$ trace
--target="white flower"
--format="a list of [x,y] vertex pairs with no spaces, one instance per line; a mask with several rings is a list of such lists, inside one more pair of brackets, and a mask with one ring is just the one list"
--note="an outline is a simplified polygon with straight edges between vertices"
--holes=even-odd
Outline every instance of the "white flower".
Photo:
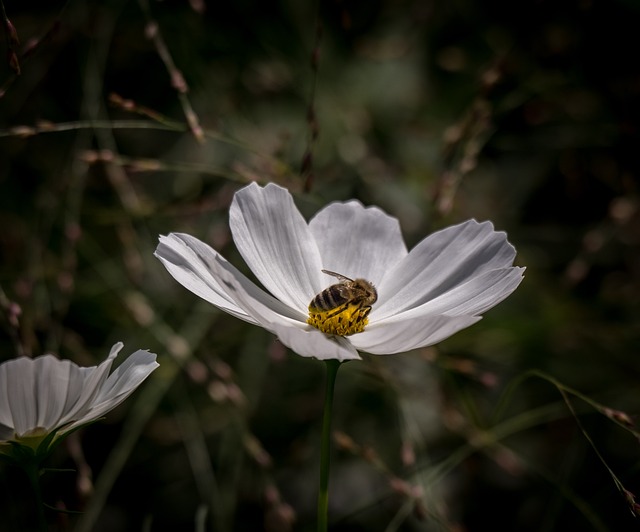
[[97,367],[80,367],[68,360],[60,360],[52,355],[46,355],[35,358],[21,357],[0,364],[0,449],[10,442],[17,442],[35,448],[45,439],[49,442],[77,428],[102,416],[125,400],[146,378],[158,365],[155,354],[140,350],[136,351],[109,375],[112,363],[124,345],[118,342],[112,348],[108,358]]
[[[510,295],[522,280],[524,268],[512,267],[516,249],[507,241],[505,232],[496,232],[490,222],[477,223],[474,219],[436,232],[423,240],[408,253],[397,220],[375,207],[366,208],[359,202],[331,203],[321,210],[307,223],[297,209],[288,190],[273,184],[261,187],[253,183],[235,193],[230,210],[230,226],[235,244],[249,267],[268,292],[257,286],[208,245],[187,234],[173,233],[161,237],[155,253],[173,277],[192,292],[232,315],[265,328],[278,336],[281,342],[302,356],[343,360],[359,358],[357,350],[378,354],[393,354],[434,344],[481,319],[481,314]],[[378,297],[372,308],[364,331],[344,337],[324,333],[308,324],[310,303],[314,296],[336,282],[335,278],[325,275],[323,268],[353,279],[364,278],[377,288]]]

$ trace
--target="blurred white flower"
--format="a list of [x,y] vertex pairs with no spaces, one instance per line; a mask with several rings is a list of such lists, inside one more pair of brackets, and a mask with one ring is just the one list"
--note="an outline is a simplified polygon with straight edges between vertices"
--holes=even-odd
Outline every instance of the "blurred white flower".
[[[97,367],[80,367],[68,360],[60,360],[50,354],[35,358],[21,357],[0,364],[0,451],[10,453],[11,443],[16,443],[36,449],[45,440],[47,445],[73,430],[102,416],[125,400],[146,378],[159,365],[156,361],[156,355],[147,351],[137,350],[109,375],[112,363],[124,344],[118,343],[113,346],[107,359]],[[37,453],[46,452],[46,449],[40,449]]]
[[[230,210],[230,226],[235,244],[249,267],[268,292],[257,286],[213,249],[191,235],[176,233],[161,237],[155,254],[175,279],[195,294],[236,317],[265,328],[278,336],[281,342],[302,356],[343,360],[359,358],[357,350],[378,354],[393,354],[434,344],[481,319],[481,314],[510,295],[522,280],[524,268],[512,267],[516,249],[508,242],[505,232],[495,232],[492,223],[472,220],[438,231],[423,240],[408,253],[397,220],[376,207],[365,208],[358,200],[328,204],[307,223],[296,207],[288,191],[274,184],[261,187],[253,183],[235,193]],[[354,317],[360,326],[351,329],[355,334],[340,336],[323,332],[308,323],[322,327],[310,312],[309,305],[316,295],[337,281],[325,274],[324,269],[352,279],[363,279],[375,285],[377,298],[370,311]],[[350,318],[362,310],[361,306],[347,309],[346,317]]]

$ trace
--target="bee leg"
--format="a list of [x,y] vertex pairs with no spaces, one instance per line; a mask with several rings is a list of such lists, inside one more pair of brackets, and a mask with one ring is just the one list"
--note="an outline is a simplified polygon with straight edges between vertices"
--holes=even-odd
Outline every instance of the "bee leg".
[[325,318],[325,319],[329,319],[345,311],[346,307],[345,305],[340,305],[342,306],[337,307],[334,311],[327,314]]

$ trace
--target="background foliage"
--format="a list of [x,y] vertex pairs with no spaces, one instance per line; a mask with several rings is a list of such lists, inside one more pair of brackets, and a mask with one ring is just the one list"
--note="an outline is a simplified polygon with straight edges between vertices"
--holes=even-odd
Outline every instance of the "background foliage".
[[[639,410],[640,212],[638,208],[640,64],[636,59],[640,7],[634,0],[501,1],[331,0],[314,3],[283,0],[225,2],[122,0],[47,2],[3,2],[20,42],[13,41],[6,22],[0,78],[0,280],[3,315],[0,358],[53,352],[87,366],[103,360],[114,341],[123,340],[128,352],[145,347],[159,354],[161,367],[123,407],[68,441],[50,466],[75,469],[44,475],[45,499],[61,508],[84,511],[83,517],[58,515],[59,530],[313,530],[324,369],[321,363],[288,353],[268,334],[209,307],[171,279],[152,254],[159,234],[182,230],[207,241],[239,267],[243,265],[228,235],[227,212],[234,191],[251,180],[287,185],[307,217],[329,201],[357,198],[399,217],[409,246],[434,229],[469,218],[491,219],[518,249],[518,264],[528,266],[524,285],[478,324],[435,347],[392,357],[370,357],[343,366],[338,379],[334,419],[336,436],[330,504],[334,530],[476,531],[636,530],[632,493],[640,493],[638,441],[631,423]],[[27,529],[31,500],[19,472],[2,467],[1,530]],[[599,404],[584,401],[562,387],[571,387]]]

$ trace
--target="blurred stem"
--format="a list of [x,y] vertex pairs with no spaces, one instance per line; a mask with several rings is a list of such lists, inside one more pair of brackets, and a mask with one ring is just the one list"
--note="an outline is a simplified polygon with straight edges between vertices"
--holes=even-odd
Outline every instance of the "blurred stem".
[[34,494],[36,509],[37,529],[42,532],[46,532],[48,529],[44,512],[45,507],[43,501],[41,489],[39,480],[40,476],[40,472],[38,462],[34,460],[29,460],[29,461],[21,464],[28,477]]
[[341,362],[337,360],[326,360],[326,389],[324,407],[321,445],[320,481],[318,497],[317,532],[326,532],[328,527],[328,496],[329,498],[328,486],[330,465],[331,433],[331,426],[332,408],[336,376]]

